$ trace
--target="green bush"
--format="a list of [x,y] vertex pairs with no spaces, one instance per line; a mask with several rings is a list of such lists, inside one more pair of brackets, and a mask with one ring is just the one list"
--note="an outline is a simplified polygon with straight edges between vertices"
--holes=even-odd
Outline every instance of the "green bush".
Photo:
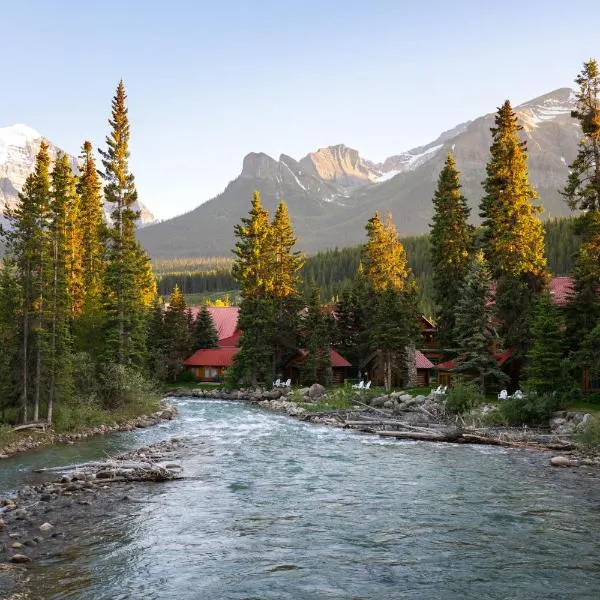
[[472,382],[458,382],[448,391],[446,402],[446,408],[450,413],[457,414],[462,414],[468,412],[483,402],[485,399],[476,385]]
[[500,411],[506,421],[507,425],[514,426],[528,425],[531,426],[547,426],[550,419],[555,411],[559,410],[562,402],[561,396],[557,394],[536,394],[528,391],[522,399],[509,399],[501,402]]
[[600,417],[593,417],[588,420],[583,429],[576,433],[574,437],[575,441],[582,446],[590,450],[595,450],[600,448]]
[[100,368],[97,385],[97,395],[103,408],[110,410],[130,409],[132,413],[136,413],[150,402],[154,402],[157,396],[156,390],[153,384],[149,381],[137,370],[119,364],[107,364]]
[[66,403],[59,403],[54,406],[53,413],[53,425],[55,430],[59,432],[67,432],[79,430],[85,428],[97,426],[107,422],[107,414],[94,402],[70,402]]

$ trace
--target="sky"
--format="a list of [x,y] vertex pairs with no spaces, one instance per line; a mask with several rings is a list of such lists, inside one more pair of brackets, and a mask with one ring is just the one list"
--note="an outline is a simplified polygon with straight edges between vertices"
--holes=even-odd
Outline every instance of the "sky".
[[131,164],[141,201],[161,220],[188,211],[220,193],[240,172],[245,154],[262,151],[277,159],[282,152],[298,159],[320,147],[342,143],[359,150],[361,156],[376,161],[434,140],[441,132],[495,110],[507,97],[515,105],[563,86],[572,86],[584,60],[600,57],[600,1],[579,0],[573,9],[563,0],[505,0],[501,3],[481,0],[301,0],[168,0],[116,0],[88,1],[0,0],[3,46],[0,127],[24,122],[67,152],[77,155],[84,139],[104,147],[111,101],[120,78],[126,86],[131,127]]

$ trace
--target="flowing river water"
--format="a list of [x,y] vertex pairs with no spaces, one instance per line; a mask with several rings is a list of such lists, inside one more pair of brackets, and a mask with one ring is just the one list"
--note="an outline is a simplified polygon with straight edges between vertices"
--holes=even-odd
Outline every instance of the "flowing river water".
[[188,479],[158,484],[139,484],[135,494],[146,501],[121,513],[109,512],[99,520],[80,524],[85,533],[77,543],[31,568],[33,588],[44,599],[124,600],[269,599],[511,599],[600,599],[600,478],[580,471],[548,467],[548,454],[519,450],[388,440],[339,429],[314,426],[238,403],[180,398],[178,419],[156,427],[15,457],[0,463],[0,493],[36,480],[32,466],[65,464],[137,447],[173,436],[199,438],[203,443],[182,460]]

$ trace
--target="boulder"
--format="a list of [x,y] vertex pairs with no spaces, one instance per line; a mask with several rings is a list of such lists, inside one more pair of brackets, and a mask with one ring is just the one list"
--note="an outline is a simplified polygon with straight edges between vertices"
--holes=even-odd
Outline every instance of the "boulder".
[[575,467],[579,466],[579,462],[576,460],[567,456],[561,455],[551,457],[550,462],[551,465],[557,467]]
[[384,404],[388,399],[387,397],[383,396],[379,397],[378,397],[371,399],[370,404],[373,407],[378,407],[380,408],[384,406]]
[[50,523],[49,522],[45,522],[39,527],[40,531],[42,531],[44,532],[52,530],[54,526]]
[[325,395],[326,391],[325,387],[317,383],[314,383],[314,384],[310,386],[308,394],[310,398],[315,399],[320,398]]
[[393,399],[386,399],[383,404],[383,407],[387,409],[393,409],[396,405]]
[[18,564],[26,563],[31,561],[31,560],[28,556],[21,554],[15,554],[10,558],[10,562]]

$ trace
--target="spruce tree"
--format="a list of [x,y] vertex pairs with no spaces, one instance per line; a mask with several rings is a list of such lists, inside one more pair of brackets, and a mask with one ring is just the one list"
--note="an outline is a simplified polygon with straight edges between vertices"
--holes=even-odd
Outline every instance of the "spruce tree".
[[155,282],[151,273],[149,260],[135,237],[136,225],[140,213],[134,208],[137,197],[133,174],[129,171],[129,146],[130,130],[124,85],[120,80],[112,103],[111,132],[106,138],[107,150],[99,150],[102,157],[105,199],[112,205],[111,226],[108,230],[107,266],[104,276],[106,323],[106,338],[105,358],[121,365],[131,365],[139,367],[144,363],[147,309],[152,305],[155,293]]
[[470,212],[465,197],[461,195],[459,176],[453,154],[448,154],[444,167],[440,174],[433,200],[434,214],[430,228],[431,256],[433,271],[433,286],[434,298],[438,308],[437,317],[438,339],[442,348],[447,349],[456,347],[454,339],[455,311],[461,287],[466,275],[469,270],[474,243],[474,229],[468,222]]
[[369,348],[376,353],[384,374],[384,382],[387,390],[391,389],[393,374],[406,371],[407,346],[413,343],[417,319],[416,298],[416,286],[412,278],[405,251],[392,220],[391,213],[387,214],[384,224],[377,213],[366,223],[367,242],[362,248],[361,257],[368,293],[364,300],[368,316]]
[[167,372],[167,377],[172,380],[175,381],[183,369],[183,362],[191,355],[192,341],[190,335],[188,323],[187,310],[185,299],[178,286],[176,285],[168,301],[168,305],[165,311],[164,318],[164,332]]
[[202,349],[217,348],[219,339],[217,331],[215,327],[214,322],[207,307],[203,306],[198,313],[193,325],[192,351]]
[[490,159],[486,166],[487,177],[484,183],[485,194],[480,203],[480,215],[483,220],[483,247],[487,261],[491,269],[492,277],[496,279],[504,275],[519,277],[526,274],[544,281],[547,267],[544,249],[543,236],[543,228],[539,215],[542,207],[531,204],[537,198],[537,194],[530,183],[528,174],[526,142],[520,140],[519,133],[522,129],[508,99],[498,110],[495,119],[495,126],[491,128],[492,142],[490,149]]
[[366,224],[367,236],[367,241],[362,250],[361,256],[365,276],[373,292],[380,293],[390,287],[400,291],[404,286],[410,273],[404,248],[398,237],[398,233],[393,222],[391,213],[387,212],[385,222],[381,220],[377,212]]
[[561,311],[554,303],[549,294],[545,293],[541,295],[537,303],[531,329],[531,347],[527,355],[527,362],[525,370],[528,388],[540,394],[560,391],[564,386],[563,360],[565,352],[564,320]]
[[300,284],[299,272],[304,264],[299,252],[293,249],[296,241],[285,202],[280,201],[272,221],[270,231],[270,241],[273,265],[273,298],[285,298],[289,296],[298,296],[299,282]]
[[543,226],[539,217],[542,208],[531,203],[538,197],[529,181],[526,142],[520,140],[519,133],[522,129],[510,104],[507,100],[496,114],[495,125],[491,130],[493,139],[490,149],[490,159],[486,166],[487,177],[484,183],[485,194],[480,203],[480,215],[483,220],[483,249],[494,279],[498,281],[495,308],[501,327],[501,335],[506,345],[512,348],[516,359],[521,358],[526,349],[533,302],[546,285],[548,277],[543,234]]
[[19,326],[20,334],[20,360],[19,393],[22,419],[25,424],[29,417],[29,400],[33,397],[33,419],[37,421],[42,398],[44,377],[47,366],[47,308],[46,303],[51,274],[47,225],[50,215],[50,160],[47,143],[42,140],[36,159],[34,171],[28,176],[19,196],[19,203],[14,209],[7,212],[10,228],[6,235],[8,258],[14,263],[17,284],[22,291],[21,317]]
[[151,309],[147,322],[147,352],[148,370],[151,375],[160,381],[165,381],[168,379],[167,368],[166,335],[164,321],[164,306],[161,298],[157,295]]
[[574,279],[574,292],[567,314],[568,335],[571,348],[576,350],[584,339],[600,322],[600,219],[600,74],[596,60],[590,60],[584,63],[583,68],[575,80],[580,89],[576,92],[577,106],[571,115],[580,122],[583,135],[579,143],[579,150],[573,163],[569,165],[570,173],[565,187],[562,193],[573,210],[578,209],[584,211],[578,220],[577,230],[582,242],[575,259],[573,271]]
[[491,307],[491,280],[489,270],[482,252],[477,252],[472,261],[470,269],[464,280],[456,310],[456,329],[455,336],[458,343],[458,356],[456,371],[474,374],[474,379],[482,393],[494,383],[507,381],[508,377],[502,372],[491,353],[500,340],[493,328],[493,315]]
[[96,166],[91,142],[85,141],[82,148],[80,172],[77,184],[77,190],[80,200],[78,216],[78,226],[81,238],[81,265],[83,280],[83,295],[81,311],[77,312],[77,317],[74,326],[74,342],[77,349],[87,352],[95,358],[99,356],[101,349],[100,342],[102,338],[103,316],[102,304],[103,300],[102,287],[105,268],[105,248],[104,239],[105,227],[102,197],[102,184]]
[[320,289],[312,282],[311,291],[307,306],[306,312],[302,320],[301,327],[303,331],[303,343],[306,354],[302,365],[300,377],[307,384],[317,383],[326,386],[332,381],[332,371],[330,353],[330,341],[332,330],[332,322],[330,316],[323,311],[320,299]]
[[71,356],[72,352],[71,333],[71,322],[73,314],[73,305],[81,300],[80,269],[76,266],[79,262],[80,252],[77,235],[72,231],[77,218],[72,215],[78,211],[78,199],[75,189],[75,183],[69,160],[65,154],[61,154],[57,158],[52,175],[52,198],[50,206],[50,221],[49,234],[51,250],[52,278],[48,296],[49,310],[49,364],[47,420],[52,421],[54,403],[58,400],[64,401],[71,398],[73,386]]
[[22,295],[15,274],[15,269],[12,261],[5,256],[0,272],[0,345],[2,349],[0,356],[0,419],[5,422],[6,416],[6,408],[13,405],[17,399],[16,395],[19,385],[17,378],[18,372],[20,333],[18,326],[20,318],[19,312],[22,307]]
[[259,192],[254,192],[248,217],[241,218],[241,223],[234,227],[234,233],[237,239],[233,252],[236,256],[236,260],[232,268],[232,275],[240,287],[242,297],[255,299],[267,297],[271,293],[273,288],[272,249],[272,238],[268,212],[263,208]]
[[370,333],[371,349],[376,352],[382,367],[384,378],[384,388],[390,392],[396,375],[402,380],[405,386],[408,382],[407,372],[408,368],[407,361],[409,354],[408,349],[414,344],[418,314],[416,307],[416,289],[413,285],[405,284],[405,289],[399,290],[389,287],[375,297],[372,306],[373,311],[371,320]]

